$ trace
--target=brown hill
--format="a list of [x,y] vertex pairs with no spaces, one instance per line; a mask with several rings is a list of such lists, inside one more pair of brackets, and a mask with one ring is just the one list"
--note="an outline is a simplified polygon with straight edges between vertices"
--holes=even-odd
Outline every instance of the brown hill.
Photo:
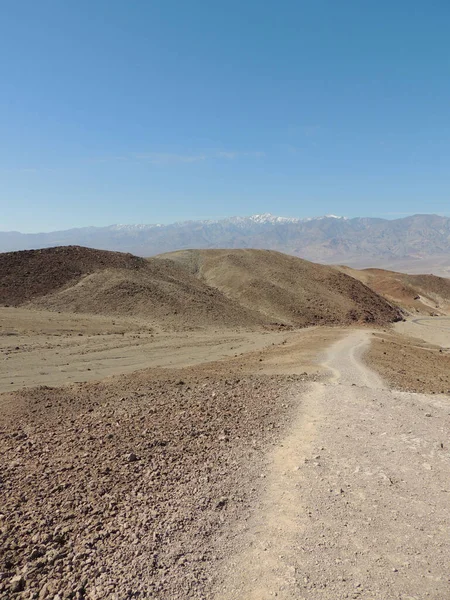
[[339,270],[357,279],[391,302],[411,312],[429,314],[450,314],[450,279],[431,275],[413,275],[380,269],[371,268],[362,270],[356,270],[342,265]]
[[117,268],[131,270],[145,268],[145,260],[132,255],[98,250],[76,246],[68,246],[34,250],[4,253],[0,254],[0,303],[17,306],[35,298],[43,296],[63,287],[85,275],[108,268]]
[[27,305],[61,311],[145,317],[152,324],[184,329],[201,326],[247,327],[261,324],[265,321],[260,315],[244,308],[215,289],[209,287],[172,261],[146,260],[131,255],[72,246],[0,254],[0,305]]
[[184,268],[210,286],[216,288],[245,307],[260,311],[268,320],[276,321],[296,326],[304,326],[318,324],[346,324],[354,322],[365,322],[384,324],[401,318],[399,311],[373,291],[357,280],[332,267],[317,264],[277,252],[265,250],[187,250],[161,255],[161,258],[170,259],[184,266]]

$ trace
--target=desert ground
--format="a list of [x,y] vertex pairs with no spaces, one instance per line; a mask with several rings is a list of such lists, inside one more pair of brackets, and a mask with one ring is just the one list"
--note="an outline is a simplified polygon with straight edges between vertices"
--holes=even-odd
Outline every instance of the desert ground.
[[[399,274],[377,276],[374,287],[387,280],[399,303],[387,303],[383,296],[348,275],[265,254],[257,272],[251,265],[260,255],[219,253],[181,256],[198,279],[161,259],[163,267],[114,256],[118,271],[111,267],[108,256],[95,254],[95,271],[84,273],[78,262],[59,285],[31,278],[29,265],[22,266],[23,278],[12,279],[13,270],[8,270],[8,284],[0,313],[0,597],[36,600],[154,598],[160,599],[336,600],[341,598],[418,600],[450,598],[449,561],[450,495],[450,317],[445,314],[446,297],[435,295],[446,282],[408,280],[408,295],[392,284]],[[441,316],[430,316],[427,303],[410,306],[410,285],[415,284],[439,305]],[[302,276],[304,283],[280,306],[277,299],[292,279]],[[101,311],[91,305],[92,279],[103,286]],[[63,270],[44,255],[57,282]],[[155,311],[149,314],[142,299],[151,292]],[[131,312],[130,284],[139,301],[139,310]],[[333,287],[328,297],[316,303],[314,294],[323,295],[324,286]],[[86,261],[92,271],[92,254],[75,251]],[[237,276],[229,278],[230,261],[237,263]],[[297,327],[298,319],[306,326],[316,313],[318,325]],[[273,268],[273,285],[262,276]],[[118,286],[112,301],[109,293],[111,282]],[[260,298],[256,311],[251,308],[254,296]],[[282,264],[288,274],[274,272]]]
[[243,354],[279,343],[286,338],[286,334],[278,331],[213,330],[209,331],[171,332],[150,330],[144,321],[73,314],[0,307],[0,355],[2,359],[0,371],[0,393],[37,385],[55,386],[70,383],[99,380],[119,373],[127,373],[148,367],[181,367]]

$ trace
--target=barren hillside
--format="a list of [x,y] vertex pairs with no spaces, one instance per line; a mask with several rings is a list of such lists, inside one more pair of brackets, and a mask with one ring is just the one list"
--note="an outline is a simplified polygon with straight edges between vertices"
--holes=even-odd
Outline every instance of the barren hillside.
[[46,295],[73,283],[86,275],[109,268],[124,269],[132,271],[147,268],[144,260],[133,255],[92,249],[76,246],[68,246],[43,249],[4,253],[0,254],[0,303],[16,306],[20,305],[27,301]]
[[395,303],[408,311],[429,314],[448,314],[450,310],[450,279],[431,275],[413,275],[380,269],[370,269],[358,270],[343,266],[338,268],[343,272],[357,279],[388,300]]
[[28,305],[68,312],[120,315],[145,317],[154,325],[162,324],[166,327],[187,328],[210,325],[230,327],[260,325],[264,321],[262,317],[226,297],[217,290],[209,287],[188,273],[172,261],[146,260],[131,255],[76,247],[59,247],[48,249],[0,254],[0,304],[18,305]]
[[343,324],[357,322],[384,324],[400,318],[399,310],[359,281],[331,267],[317,264],[277,252],[264,250],[188,250],[162,255],[165,259],[169,258],[178,263],[208,285],[218,289],[228,297],[239,302],[242,306],[260,311],[267,319],[297,326],[305,326],[317,324]]
[[348,324],[358,322],[384,324],[400,318],[398,310],[362,283],[332,267],[316,264],[273,251],[257,250],[238,250],[184,251],[146,260],[127,254],[71,246],[39,250],[0,254],[0,303],[6,305],[36,307],[65,312],[128,316],[148,319],[149,325],[180,329],[210,326],[245,327],[279,324],[291,326],[303,326],[319,324]]

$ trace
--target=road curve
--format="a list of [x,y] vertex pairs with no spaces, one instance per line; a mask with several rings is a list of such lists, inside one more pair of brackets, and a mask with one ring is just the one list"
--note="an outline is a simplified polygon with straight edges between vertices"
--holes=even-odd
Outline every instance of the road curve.
[[[440,329],[450,330],[450,317],[422,317],[420,318],[415,318],[411,320],[413,324],[414,323],[421,326],[430,327],[434,329],[437,327]],[[444,323],[444,325],[441,324]]]
[[221,568],[217,581],[216,600],[267,600],[276,597],[282,600],[337,600],[342,598],[418,600],[424,598],[439,600],[450,598],[449,575],[450,552],[448,532],[450,528],[450,455],[448,444],[450,428],[450,398],[443,396],[431,396],[390,391],[379,378],[360,361],[371,335],[365,331],[351,333],[331,347],[324,361],[330,372],[328,381],[312,384],[308,392],[299,398],[298,414],[285,438],[269,455],[261,499],[248,522],[238,524],[229,536],[234,538],[234,552]]

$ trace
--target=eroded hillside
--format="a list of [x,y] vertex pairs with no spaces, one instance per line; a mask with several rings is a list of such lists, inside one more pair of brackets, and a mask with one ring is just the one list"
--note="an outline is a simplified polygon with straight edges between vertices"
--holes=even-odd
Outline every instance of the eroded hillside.
[[295,326],[305,326],[319,324],[349,324],[357,322],[384,324],[400,319],[399,310],[382,297],[354,278],[331,267],[317,264],[278,252],[265,250],[189,250],[162,255],[166,259],[170,259],[179,264],[202,281],[247,308],[257,310],[266,316],[269,320],[283,322]]

